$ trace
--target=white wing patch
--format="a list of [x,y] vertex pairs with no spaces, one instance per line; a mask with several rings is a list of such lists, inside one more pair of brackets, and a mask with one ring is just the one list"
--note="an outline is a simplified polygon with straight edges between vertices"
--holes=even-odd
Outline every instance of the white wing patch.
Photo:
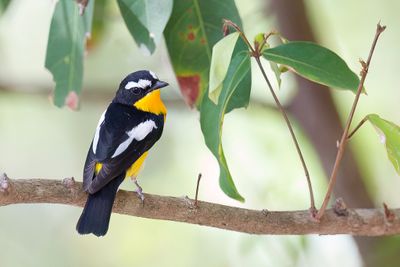
[[130,90],[128,89],[135,88],[141,88],[143,89],[152,85],[151,81],[146,79],[139,79],[138,82],[130,81],[125,85],[125,89]]
[[93,143],[92,148],[95,155],[96,153],[96,151],[99,139],[101,125],[103,122],[105,118],[105,114],[107,110],[105,110],[101,116],[98,123],[95,134],[93,141]]
[[154,121],[152,120],[148,120],[141,123],[136,126],[131,130],[125,133],[129,136],[128,139],[121,143],[116,150],[112,156],[112,158],[114,158],[124,152],[129,146],[132,142],[134,140],[140,141],[144,139],[153,129],[157,127]]
[[150,75],[155,79],[158,80],[158,78],[156,74],[152,71],[149,71]]

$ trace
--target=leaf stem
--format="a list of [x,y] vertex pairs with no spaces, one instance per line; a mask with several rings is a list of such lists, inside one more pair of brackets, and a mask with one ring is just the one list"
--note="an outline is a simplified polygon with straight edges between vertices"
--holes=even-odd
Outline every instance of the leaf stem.
[[344,154],[344,153],[348,138],[348,134],[351,123],[358,103],[359,98],[362,92],[364,84],[372,57],[374,51],[379,37],[381,33],[385,30],[386,26],[382,26],[378,22],[375,35],[369,54],[367,62],[361,61],[360,62],[362,66],[361,78],[354,101],[342,135],[337,154],[335,162],[328,186],[326,194],[322,205],[316,216],[317,220],[321,219],[327,207],[329,201],[336,181],[340,163]]
[[268,38],[272,36],[273,35],[280,34],[277,31],[273,30],[274,31],[270,31],[269,33],[264,34],[263,40],[261,44],[259,46],[259,50],[261,53],[264,47],[267,43]]
[[298,154],[300,158],[301,163],[304,170],[307,181],[309,191],[310,199],[310,208],[311,212],[315,212],[315,204],[313,192],[312,185],[308,169],[307,167],[302,153],[298,142],[291,124],[286,113],[277,96],[274,91],[270,82],[263,67],[259,57],[258,55],[255,59],[262,73],[264,78],[268,85],[268,87],[277,105],[279,110],[283,116],[289,130],[294,143]]
[[[304,170],[308,186],[310,198],[310,210],[313,215],[316,211],[314,197],[310,176],[302,153],[298,142],[291,124],[285,111],[273,89],[273,88],[268,78],[260,60],[261,54],[260,47],[254,49],[241,29],[236,24],[229,20],[224,20],[225,24],[234,28],[238,32],[239,32],[242,38],[249,48],[253,57],[254,57],[259,67],[271,93],[277,106],[283,117],[286,123],[289,130],[294,143],[298,154],[300,158],[301,163]],[[263,38],[266,39],[266,37]]]

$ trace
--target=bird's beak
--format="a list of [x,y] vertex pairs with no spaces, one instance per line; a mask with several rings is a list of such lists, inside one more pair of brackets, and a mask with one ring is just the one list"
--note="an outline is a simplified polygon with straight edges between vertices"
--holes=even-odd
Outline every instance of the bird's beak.
[[151,91],[153,91],[157,89],[161,89],[160,88],[170,85],[166,82],[162,81],[157,81],[151,88],[150,87]]

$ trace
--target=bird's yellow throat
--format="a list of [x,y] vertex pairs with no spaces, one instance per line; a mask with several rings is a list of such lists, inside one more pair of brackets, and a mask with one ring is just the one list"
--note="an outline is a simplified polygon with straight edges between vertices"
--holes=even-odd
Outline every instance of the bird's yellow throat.
[[162,114],[166,115],[167,111],[167,110],[164,104],[161,99],[160,94],[160,90],[158,89],[151,92],[135,103],[134,102],[134,106],[138,109],[146,112],[150,112],[157,115]]

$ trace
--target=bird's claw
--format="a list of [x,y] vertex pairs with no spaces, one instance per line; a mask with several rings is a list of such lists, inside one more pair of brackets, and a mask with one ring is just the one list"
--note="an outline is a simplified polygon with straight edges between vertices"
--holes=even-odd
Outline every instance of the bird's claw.
[[137,188],[135,191],[139,198],[141,199],[142,205],[144,205],[144,200],[145,198],[143,193],[142,188]]
[[145,197],[144,196],[142,187],[139,185],[136,179],[133,180],[137,188],[135,191],[139,198],[140,198],[142,205],[144,205],[144,201]]

